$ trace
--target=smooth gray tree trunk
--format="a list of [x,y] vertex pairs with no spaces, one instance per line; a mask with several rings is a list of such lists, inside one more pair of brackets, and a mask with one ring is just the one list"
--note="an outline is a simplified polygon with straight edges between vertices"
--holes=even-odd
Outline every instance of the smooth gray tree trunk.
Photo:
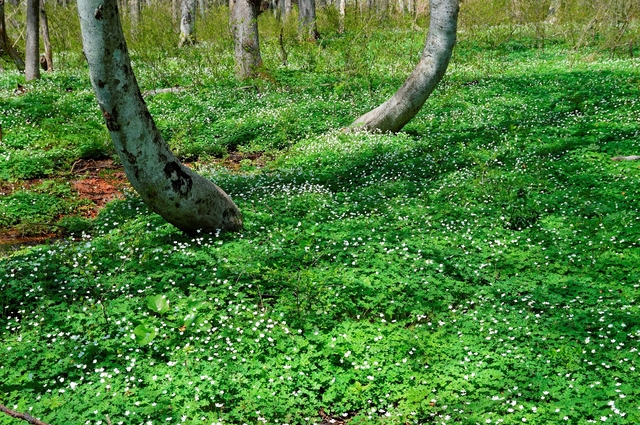
[[180,33],[181,37],[180,46],[187,45],[191,45],[195,43],[195,30],[196,8],[196,0],[181,0],[181,10]]
[[346,6],[346,0],[338,0],[339,18],[339,33],[343,33],[345,28]]
[[236,231],[242,228],[241,214],[228,195],[210,181],[196,174],[179,162],[160,134],[141,95],[137,82],[132,70],[129,56],[118,13],[117,0],[79,0],[78,4],[84,52],[89,66],[90,78],[98,103],[117,152],[123,164],[127,177],[144,202],[154,211],[176,227],[189,234],[195,234],[199,232]]
[[233,0],[233,5],[230,16],[230,23],[231,29],[234,39],[234,50],[236,66],[236,75],[242,79],[254,76],[262,65],[259,42],[257,18],[260,4],[260,0]]
[[458,0],[430,0],[430,23],[426,43],[419,62],[402,86],[391,98],[378,107],[357,119],[350,127],[355,128],[362,128],[370,131],[397,132],[417,114],[444,75],[448,66],[456,40],[457,19],[459,7]]
[[45,7],[45,0],[39,0],[40,16],[40,28],[42,35],[42,39],[45,49],[45,53],[40,59],[42,66],[46,71],[51,72],[53,71],[53,57],[50,39],[49,32],[48,20]]
[[315,0],[298,0],[298,7],[299,35],[301,39],[316,40],[320,37],[317,31],[316,20],[316,7]]
[[39,0],[27,0],[26,34],[25,70],[25,77],[26,81],[29,81],[40,78],[40,65],[39,42]]
[[4,0],[0,0],[0,49],[4,52],[9,55],[14,62],[16,66],[19,71],[24,71],[25,67],[24,61],[16,50],[13,46],[10,40],[7,35],[6,30],[5,19],[4,4],[5,4]]

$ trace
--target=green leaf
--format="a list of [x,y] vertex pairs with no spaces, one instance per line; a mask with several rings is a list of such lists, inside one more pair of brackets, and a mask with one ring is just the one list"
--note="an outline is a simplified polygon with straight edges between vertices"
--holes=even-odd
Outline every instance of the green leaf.
[[198,317],[196,313],[190,313],[186,315],[184,319],[184,326],[188,328],[189,327],[194,323],[197,317]]
[[149,296],[147,298],[147,307],[152,311],[161,314],[166,313],[169,309],[169,301],[166,296],[167,295],[161,295]]
[[150,343],[154,339],[157,334],[157,332],[155,328],[147,324],[143,323],[134,328],[133,333],[135,337],[136,341],[139,345],[146,345]]
[[189,311],[195,311],[205,303],[204,301],[199,300],[195,300],[188,303],[187,307]]

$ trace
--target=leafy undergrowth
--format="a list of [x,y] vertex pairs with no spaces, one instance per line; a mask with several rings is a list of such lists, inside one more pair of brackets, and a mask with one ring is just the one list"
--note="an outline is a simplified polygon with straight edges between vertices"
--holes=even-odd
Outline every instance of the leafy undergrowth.
[[[56,424],[264,423],[287,424],[321,423],[321,410],[335,420],[356,424],[455,423],[601,423],[632,424],[640,422],[640,338],[639,163],[615,161],[611,156],[639,154],[640,73],[637,59],[591,60],[557,49],[504,52],[466,58],[464,49],[423,113],[399,135],[344,134],[338,130],[357,109],[366,109],[388,95],[396,81],[380,84],[364,94],[319,73],[296,71],[287,84],[265,83],[257,90],[217,87],[155,96],[148,103],[177,150],[182,136],[171,130],[170,117],[195,114],[194,131],[223,146],[238,134],[258,134],[238,142],[238,149],[274,152],[275,159],[259,169],[248,163],[236,173],[202,160],[196,168],[228,191],[244,213],[245,230],[238,234],[186,237],[153,214],[135,197],[110,203],[78,241],[57,242],[20,251],[0,261],[0,403]],[[205,116],[206,105],[213,105],[211,125],[198,127]],[[206,148],[195,139],[185,146],[197,153]],[[314,83],[294,89],[298,76]],[[9,417],[0,417],[0,424],[15,424]],[[246,131],[225,131],[227,125]],[[225,100],[232,115],[221,109]]]

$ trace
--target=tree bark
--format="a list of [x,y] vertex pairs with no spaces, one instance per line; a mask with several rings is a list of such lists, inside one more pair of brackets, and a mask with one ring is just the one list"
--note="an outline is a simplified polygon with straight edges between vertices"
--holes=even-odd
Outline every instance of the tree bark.
[[180,46],[195,44],[195,30],[196,8],[196,0],[181,0],[181,12],[180,31],[181,35]]
[[299,36],[301,39],[316,40],[320,37],[317,31],[316,20],[316,9],[315,0],[299,0],[298,3],[299,13],[298,17],[299,25]]
[[16,50],[13,46],[7,35],[6,30],[5,20],[4,5],[4,0],[0,0],[0,49],[4,52],[9,55],[14,62],[16,66],[19,71],[24,71],[25,67],[25,63]]
[[179,0],[171,0],[171,8],[172,22],[175,26],[177,23],[179,27],[180,11],[181,3],[183,3]]
[[129,2],[130,20],[132,29],[135,30],[140,22],[140,17],[141,7],[140,0],[128,0]]
[[40,78],[40,69],[39,38],[39,0],[27,0],[26,34],[25,72],[25,77],[26,81],[29,81]]
[[562,4],[562,0],[551,0],[551,1],[547,14],[545,21],[545,23],[549,24],[553,24],[557,22],[558,16],[558,12],[560,9]]
[[234,39],[234,48],[236,67],[236,75],[242,79],[254,76],[262,65],[262,61],[260,53],[257,19],[260,4],[260,0],[233,0],[233,5],[230,16],[230,23],[232,32]]
[[45,8],[45,0],[39,0],[40,16],[40,29],[42,34],[42,38],[45,50],[44,59],[46,62],[46,71],[51,72],[53,71],[53,63],[52,50],[50,41],[49,32],[48,20]]
[[346,0],[338,0],[339,8],[339,32],[343,34],[345,27],[346,7]]
[[362,128],[370,131],[397,132],[417,114],[444,75],[448,66],[456,40],[457,17],[459,8],[458,0],[430,0],[430,24],[425,46],[420,61],[399,90],[388,100],[380,106],[357,119],[350,127],[355,128]]
[[80,0],[78,4],[84,52],[88,63],[91,82],[108,129],[129,180],[142,199],[150,208],[176,227],[189,234],[200,232],[237,231],[243,226],[240,212],[228,195],[210,181],[196,174],[179,162],[160,134],[147,108],[132,70],[129,56],[118,13],[117,0]]

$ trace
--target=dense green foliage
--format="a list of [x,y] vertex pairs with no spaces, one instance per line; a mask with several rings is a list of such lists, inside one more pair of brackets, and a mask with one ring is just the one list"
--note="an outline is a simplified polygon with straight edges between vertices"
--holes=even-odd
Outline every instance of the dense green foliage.
[[[0,403],[55,423],[111,424],[320,423],[319,410],[355,424],[454,423],[640,423],[640,340],[639,170],[637,162],[611,162],[611,156],[640,154],[640,70],[638,59],[616,58],[587,49],[569,50],[562,40],[547,40],[544,47],[526,31],[494,46],[463,38],[444,81],[418,117],[398,135],[343,134],[340,128],[390,95],[401,82],[419,53],[423,35],[403,29],[357,28],[342,35],[330,33],[317,45],[291,43],[287,67],[278,65],[278,45],[271,39],[264,42],[270,78],[240,83],[233,80],[229,52],[212,54],[210,45],[202,44],[170,57],[136,55],[136,69],[143,90],[179,84],[185,91],[147,96],[147,102],[165,137],[180,155],[230,193],[243,212],[246,228],[241,234],[187,238],[146,209],[136,196],[111,203],[78,238],[25,249],[0,258]],[[78,208],[64,178],[74,160],[113,155],[83,70],[63,70],[30,85],[23,96],[12,92],[23,76],[0,73],[4,136],[0,150],[0,179],[8,181],[39,177],[45,181],[0,198],[0,226],[34,223],[54,224],[64,209]],[[214,159],[231,151],[268,153],[269,162],[246,159],[238,172],[227,171]],[[19,422],[0,415],[0,425]]]

